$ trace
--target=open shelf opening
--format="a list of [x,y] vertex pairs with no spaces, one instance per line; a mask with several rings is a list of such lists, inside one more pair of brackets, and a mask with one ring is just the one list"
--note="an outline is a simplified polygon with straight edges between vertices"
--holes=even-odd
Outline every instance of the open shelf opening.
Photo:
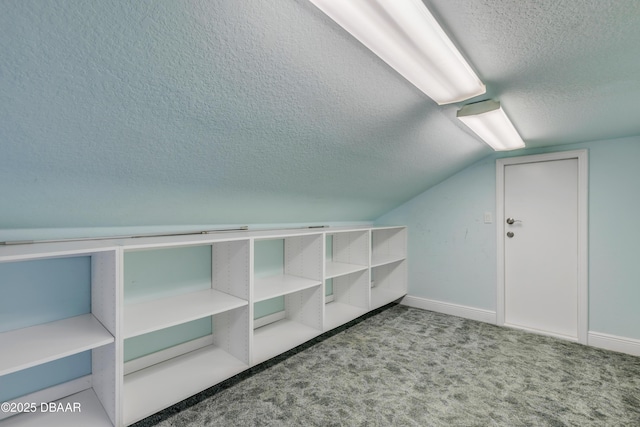
[[385,264],[372,268],[371,273],[371,309],[378,308],[394,301],[406,295],[407,291],[406,273],[406,261],[402,260],[387,264]]
[[[33,253],[33,259],[8,260],[0,256],[0,292],[3,296],[0,300],[0,348],[11,351],[0,351],[0,401],[17,403],[59,401],[67,396],[78,393],[87,398],[86,414],[77,417],[80,423],[95,420],[97,425],[113,425],[116,421],[116,404],[114,396],[115,376],[116,288],[116,254],[114,250],[101,252],[65,251],[64,255],[37,253],[41,245],[28,247]],[[0,414],[3,426],[28,425],[68,425],[79,425],[77,421],[43,412],[39,406],[35,412],[19,414],[9,413]]]

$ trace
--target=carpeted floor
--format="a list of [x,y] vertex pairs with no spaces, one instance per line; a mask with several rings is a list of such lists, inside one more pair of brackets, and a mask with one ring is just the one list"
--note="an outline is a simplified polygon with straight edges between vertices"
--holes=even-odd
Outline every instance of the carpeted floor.
[[640,426],[640,358],[427,311],[400,306],[394,306],[275,364],[254,368],[253,375],[240,377],[140,422],[141,426],[341,426]]

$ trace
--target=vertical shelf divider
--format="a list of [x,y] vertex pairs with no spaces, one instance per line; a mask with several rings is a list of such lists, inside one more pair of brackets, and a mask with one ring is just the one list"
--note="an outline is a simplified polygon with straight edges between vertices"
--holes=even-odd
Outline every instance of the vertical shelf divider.
[[119,250],[93,254],[91,258],[91,299],[92,313],[112,335],[116,338],[113,344],[92,350],[92,378],[93,388],[113,424],[118,425],[120,416],[119,411],[119,398],[121,386],[121,364],[118,355],[122,347],[119,337],[119,316],[120,312],[118,279],[120,268],[119,264],[120,258]]

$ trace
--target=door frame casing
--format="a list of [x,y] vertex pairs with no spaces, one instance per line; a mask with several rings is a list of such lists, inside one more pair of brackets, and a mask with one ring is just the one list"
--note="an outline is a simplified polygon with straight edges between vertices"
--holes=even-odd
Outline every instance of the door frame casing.
[[496,159],[496,198],[497,264],[497,290],[496,323],[500,326],[505,326],[505,249],[504,244],[505,222],[504,209],[505,197],[505,167],[511,165],[573,159],[578,159],[578,222],[577,237],[578,241],[577,302],[577,313],[578,343],[587,344],[588,330],[588,180],[588,149],[578,150]]

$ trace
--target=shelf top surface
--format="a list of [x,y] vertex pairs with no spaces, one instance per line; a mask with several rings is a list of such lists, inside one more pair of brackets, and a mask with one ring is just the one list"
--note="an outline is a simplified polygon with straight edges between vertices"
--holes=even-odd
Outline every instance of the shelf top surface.
[[125,305],[124,316],[124,338],[128,338],[201,318],[231,310],[248,305],[248,301],[211,289],[137,303]]
[[114,240],[114,242],[125,250],[136,249],[150,249],[158,247],[177,246],[183,246],[206,245],[225,242],[249,240],[248,232],[244,231],[226,231],[224,232],[215,232],[200,234],[184,234],[160,236],[140,237]]
[[258,302],[284,295],[290,294],[299,291],[321,285],[322,281],[287,275],[278,275],[261,278],[255,278],[254,298],[254,302]]
[[0,262],[16,261],[30,259],[41,258],[85,255],[122,248],[126,250],[147,249],[158,247],[205,245],[221,242],[256,239],[261,240],[275,239],[298,236],[332,234],[370,230],[374,232],[377,230],[406,229],[406,226],[363,226],[325,227],[244,230],[214,231],[200,233],[150,236],[132,237],[110,237],[70,240],[13,244],[0,244]]
[[397,226],[379,226],[371,227],[372,231],[381,230],[390,230],[394,229],[399,230],[405,229],[408,227],[403,225],[399,225]]
[[406,259],[406,254],[379,254],[372,256],[371,267],[375,267],[398,262],[402,261]]
[[216,346],[208,346],[174,358],[124,376],[124,420],[127,425],[152,414],[163,408],[195,394],[211,385],[219,382],[247,369],[247,365]]
[[331,261],[327,261],[325,269],[325,279],[328,279],[361,271],[365,270],[369,267],[365,265],[352,264],[336,262]]
[[91,313],[39,325],[0,333],[0,348],[8,348],[12,350],[0,352],[0,375],[6,374],[34,366],[114,342],[114,338]]
[[0,262],[28,260],[46,258],[53,258],[75,256],[88,256],[97,253],[116,250],[117,246],[112,240],[87,240],[85,241],[73,241],[17,244],[4,245],[0,245]]

